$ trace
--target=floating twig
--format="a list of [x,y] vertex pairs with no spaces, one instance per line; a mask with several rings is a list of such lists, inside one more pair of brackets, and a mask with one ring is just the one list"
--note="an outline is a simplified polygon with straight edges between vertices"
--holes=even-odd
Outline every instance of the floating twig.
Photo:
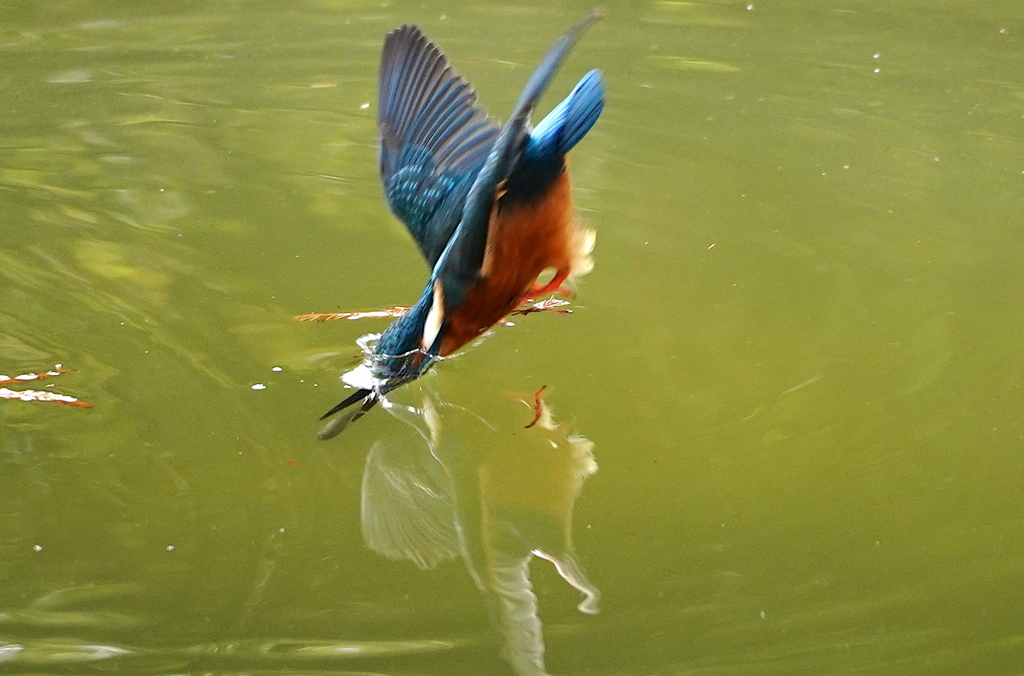
[[71,369],[64,369],[59,364],[53,370],[42,373],[29,373],[11,377],[4,375],[0,375],[0,384],[4,384],[26,382],[51,378],[73,370]]
[[[12,399],[24,401],[53,402],[84,408],[93,408],[92,404],[78,399],[74,397],[51,391],[27,390],[14,390],[4,387],[0,387],[0,399]],[[29,373],[11,377],[4,375],[0,375],[0,384],[22,383],[51,378],[71,371],[74,369],[64,369],[58,363],[53,370],[42,373]]]
[[[379,310],[330,313],[313,313],[294,316],[294,320],[302,322],[311,322],[322,323],[328,321],[344,319],[351,320],[382,318],[396,318],[406,313],[411,308],[403,306],[397,306],[393,308]],[[565,315],[572,314],[573,310],[566,307],[571,303],[567,300],[552,297],[544,300],[522,306],[512,311],[508,316],[525,315],[541,312],[552,311]],[[497,323],[503,326],[511,326],[515,324],[506,318]]]
[[393,307],[395,308],[372,311],[331,313],[316,313],[300,315],[294,317],[295,320],[303,322],[322,322],[341,319],[356,320],[370,318],[391,318],[398,317],[407,312],[411,308],[400,306]]
[[524,306],[512,311],[510,315],[525,315],[539,312],[550,311],[554,311],[560,314],[571,314],[573,310],[565,308],[571,303],[567,300],[553,297]]

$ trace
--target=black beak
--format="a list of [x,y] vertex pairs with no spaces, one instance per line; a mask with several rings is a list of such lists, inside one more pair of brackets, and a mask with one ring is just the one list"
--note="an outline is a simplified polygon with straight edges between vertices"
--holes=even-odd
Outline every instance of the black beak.
[[348,425],[361,417],[379,401],[379,395],[369,389],[360,389],[335,406],[319,419],[323,420],[353,405],[362,400],[361,406],[352,409],[324,425],[318,434],[318,438],[322,440],[330,439],[341,433]]

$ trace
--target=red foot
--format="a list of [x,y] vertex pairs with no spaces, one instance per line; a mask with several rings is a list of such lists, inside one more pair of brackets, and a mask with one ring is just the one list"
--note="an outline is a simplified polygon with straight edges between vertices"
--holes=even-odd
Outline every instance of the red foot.
[[550,293],[554,293],[569,297],[573,296],[573,292],[562,285],[569,275],[570,269],[560,269],[550,281],[546,285],[533,284],[528,292],[524,297],[522,302],[528,302],[540,296]]

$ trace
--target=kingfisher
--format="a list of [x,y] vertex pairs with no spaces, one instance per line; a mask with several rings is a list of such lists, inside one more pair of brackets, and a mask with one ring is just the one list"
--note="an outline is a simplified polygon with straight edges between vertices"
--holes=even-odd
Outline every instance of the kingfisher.
[[[420,299],[385,330],[368,351],[362,364],[341,377],[355,391],[320,418],[326,419],[345,411],[325,425],[317,436],[329,440],[372,408],[386,393],[423,375],[435,364],[485,332],[528,299],[563,290],[564,281],[590,271],[594,232],[579,225],[574,217],[566,155],[596,123],[605,102],[601,71],[594,69],[583,76],[568,96],[535,126],[530,117],[541,95],[582,34],[601,15],[595,11],[584,17],[555,42],[528,80],[507,122],[500,127],[479,104],[474,88],[453,69],[444,53],[415,25],[405,25],[386,34],[381,58],[378,109],[380,171],[388,207],[406,226],[432,271]],[[550,268],[556,272],[546,284],[537,281]]]

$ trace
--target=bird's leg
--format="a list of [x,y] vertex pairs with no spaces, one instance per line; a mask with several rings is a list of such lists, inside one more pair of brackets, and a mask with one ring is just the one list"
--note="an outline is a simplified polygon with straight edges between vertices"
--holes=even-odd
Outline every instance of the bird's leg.
[[565,296],[571,297],[574,293],[562,285],[571,272],[571,268],[559,268],[552,279],[546,284],[542,285],[534,283],[521,302],[526,302],[548,293],[554,293]]

